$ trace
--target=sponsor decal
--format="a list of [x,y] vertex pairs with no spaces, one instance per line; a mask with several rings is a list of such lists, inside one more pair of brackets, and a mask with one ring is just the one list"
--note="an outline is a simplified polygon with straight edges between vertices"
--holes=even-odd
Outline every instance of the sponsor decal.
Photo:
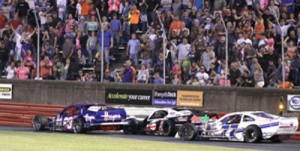
[[199,91],[184,91],[178,90],[177,93],[177,106],[195,107],[202,107],[203,105],[203,92]]
[[300,111],[300,95],[288,95],[287,103],[287,107],[288,111]]
[[175,91],[155,91],[154,90],[153,95],[152,105],[159,106],[177,106],[177,92]]
[[106,89],[105,96],[105,102],[109,104],[122,104],[139,105],[152,105],[152,91],[150,90],[141,90],[115,89]]
[[12,84],[0,84],[0,99],[12,99]]
[[105,114],[100,116],[104,118],[104,121],[111,121],[109,120],[114,121],[116,119],[120,119],[121,117],[121,115],[119,114],[110,114],[106,111],[103,113]]
[[95,119],[95,117],[93,116],[89,116],[87,113],[84,117],[86,121],[91,122],[93,122],[91,121]]

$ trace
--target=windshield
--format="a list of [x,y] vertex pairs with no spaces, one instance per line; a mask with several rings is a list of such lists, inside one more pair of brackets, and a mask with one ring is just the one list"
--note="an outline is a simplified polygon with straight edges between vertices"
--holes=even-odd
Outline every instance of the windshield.
[[278,118],[278,116],[263,112],[255,112],[257,113],[252,113],[252,115],[254,115],[258,117],[270,119],[274,119]]

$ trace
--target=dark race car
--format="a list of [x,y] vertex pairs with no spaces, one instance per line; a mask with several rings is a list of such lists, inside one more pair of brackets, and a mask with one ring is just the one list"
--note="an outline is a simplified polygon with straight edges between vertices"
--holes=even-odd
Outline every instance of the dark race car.
[[108,107],[104,105],[92,104],[78,104],[76,105],[72,105],[65,108],[54,118],[47,118],[42,115],[36,115],[32,121],[33,127],[36,131],[48,130],[55,131],[64,131],[78,133],[83,133],[88,131],[97,130],[122,130],[125,125],[128,125],[128,122],[126,120],[126,113],[124,109],[120,108],[116,108]]

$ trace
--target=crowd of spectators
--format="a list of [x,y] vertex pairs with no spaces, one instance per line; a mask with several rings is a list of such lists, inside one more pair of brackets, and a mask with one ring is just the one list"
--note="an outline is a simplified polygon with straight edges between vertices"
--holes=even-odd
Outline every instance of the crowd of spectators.
[[[38,33],[40,33],[40,75],[42,79],[92,81],[115,82],[164,84],[162,83],[207,86],[222,86],[261,87],[280,88],[284,85],[288,88],[300,85],[300,61],[299,57],[300,39],[300,0],[0,0],[0,76],[10,79],[34,79],[37,75],[37,61]],[[116,67],[115,54],[121,54],[122,59],[128,59],[120,68]],[[228,44],[228,73],[225,72],[226,56],[226,40]],[[284,67],[282,63],[282,44],[284,48]],[[166,52],[164,55],[164,40],[166,36]],[[223,25],[227,26],[228,40],[225,36],[226,31]],[[164,59],[166,63],[165,67],[166,77],[164,77]],[[282,83],[283,75],[285,76],[286,83]],[[101,79],[101,69],[105,72]],[[38,26],[36,23],[35,14],[37,16]]]

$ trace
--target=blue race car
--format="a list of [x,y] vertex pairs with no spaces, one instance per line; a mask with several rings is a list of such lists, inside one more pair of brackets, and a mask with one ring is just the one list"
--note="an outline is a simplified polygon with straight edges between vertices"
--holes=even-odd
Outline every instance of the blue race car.
[[52,118],[47,118],[42,115],[36,115],[32,121],[33,127],[36,131],[48,130],[55,131],[64,131],[78,133],[83,133],[88,131],[97,130],[101,130],[105,131],[112,130],[118,130],[127,129],[128,125],[128,121],[126,121],[126,113],[124,109],[118,108],[108,107],[104,105],[94,104],[78,104],[76,105],[72,105],[65,108],[56,117]]

